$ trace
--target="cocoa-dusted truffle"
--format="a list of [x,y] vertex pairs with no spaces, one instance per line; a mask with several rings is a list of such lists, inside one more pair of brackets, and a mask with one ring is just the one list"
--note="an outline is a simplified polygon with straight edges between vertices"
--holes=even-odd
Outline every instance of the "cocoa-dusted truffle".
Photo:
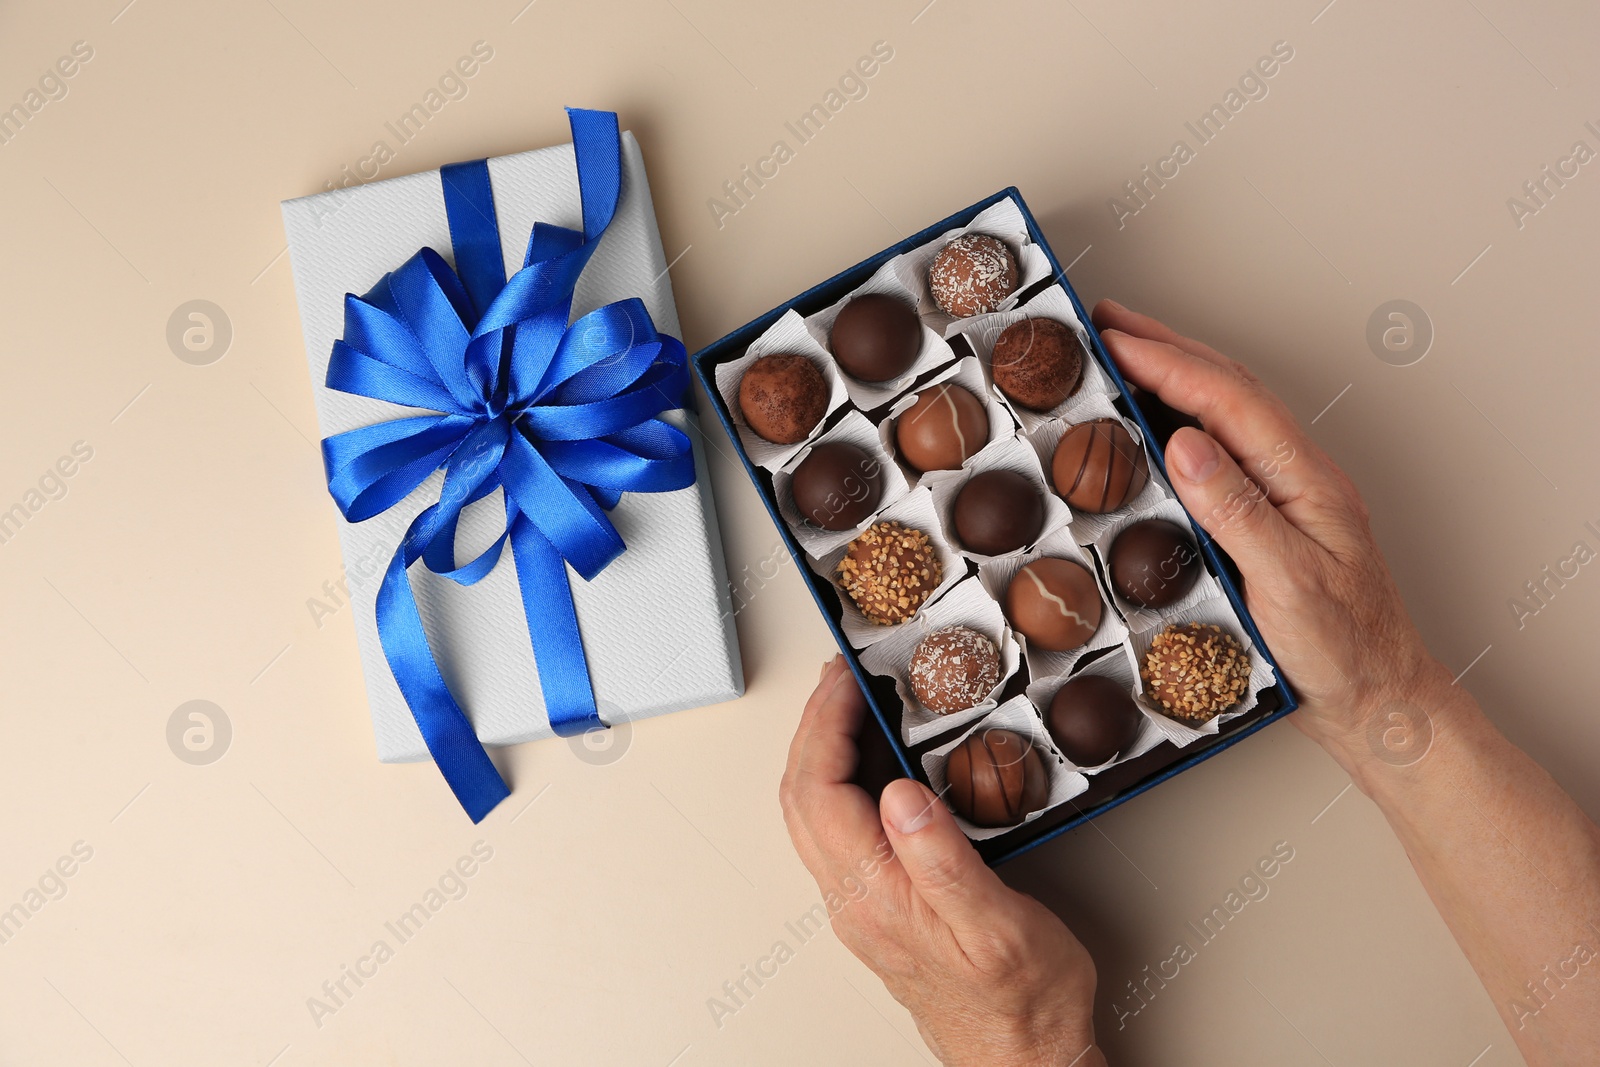
[[898,417],[895,426],[896,439],[900,454],[907,463],[921,472],[958,468],[987,444],[990,429],[987,411],[982,402],[967,389],[948,383],[940,383],[918,393],[915,404]]
[[939,714],[946,714],[974,707],[987,698],[999,680],[999,657],[995,645],[984,635],[967,627],[953,626],[936,631],[922,640],[911,655],[908,671],[911,688],[924,707]]
[[878,293],[856,296],[841,309],[830,330],[830,349],[842,369],[853,377],[866,382],[885,382],[901,377],[915,362],[922,340],[921,322],[915,310],[907,301],[888,294]]
[[954,809],[974,825],[982,827],[1002,827],[1020,823],[1029,814],[1045,806],[1049,795],[1049,773],[1039,750],[1029,738],[1011,730],[990,728],[977,730],[950,752],[946,767],[947,795]]
[[852,529],[874,512],[882,496],[882,465],[876,457],[854,444],[840,441],[830,441],[816,445],[795,470],[790,483],[791,493],[796,507],[809,522],[825,530],[838,531]]
[[966,317],[995,311],[1016,290],[1019,279],[1018,267],[1012,252],[1004,242],[985,234],[969,233],[956,238],[944,246],[935,257],[929,272],[929,284],[936,303],[941,310],[954,317]]
[[797,354],[771,354],[758,359],[745,370],[739,386],[739,405],[746,423],[752,431],[767,441],[778,444],[794,444],[805,440],[825,415],[829,398],[829,387],[822,373],[809,358]]
[[927,534],[894,521],[876,522],[851,542],[838,566],[838,574],[845,591],[867,619],[874,624],[893,625],[911,618],[943,580],[942,565]]
[[1046,557],[1028,563],[1013,576],[1006,590],[1004,608],[1011,625],[1038,648],[1050,651],[1068,651],[1086,644],[1098,629],[1103,609],[1099,591],[1093,577],[1083,565],[1071,560]]
[[1133,604],[1148,608],[1165,608],[1180,601],[1196,583],[1201,571],[1200,557],[1196,545],[1188,533],[1175,524],[1163,519],[1154,518],[1137,521],[1122,530],[1112,542],[1107,558],[1107,567],[1111,583],[1118,593]]
[[1096,767],[1107,762],[1133,744],[1139,733],[1143,718],[1129,692],[1113,679],[1105,676],[1084,674],[1070,680],[1058,690],[1051,702],[1046,717],[1047,729],[1061,753],[1079,767]]
[[996,469],[973,475],[957,493],[953,506],[954,527],[962,545],[971,552],[989,556],[1001,555],[1021,548],[1035,541],[1043,527],[1045,515],[1044,504],[1038,487],[1023,475],[1012,470]]
[[1057,490],[1073,508],[1092,513],[1104,513],[1116,510],[1131,502],[1144,487],[1149,477],[1148,461],[1141,446],[1117,419],[1101,418],[1070,426],[1058,443],[1052,462],[1052,479]]
[[991,367],[995,385],[1014,402],[1030,410],[1042,412],[1051,410],[1078,390],[1083,376],[1083,351],[1075,332],[1058,320],[1047,318],[1027,318],[1008,326],[997,338],[992,350]]
[[1155,636],[1144,657],[1141,673],[1146,695],[1171,717],[1192,723],[1203,723],[1241,702],[1248,690],[1250,671],[1248,655],[1236,639],[1214,624],[1192,623],[1168,626]]

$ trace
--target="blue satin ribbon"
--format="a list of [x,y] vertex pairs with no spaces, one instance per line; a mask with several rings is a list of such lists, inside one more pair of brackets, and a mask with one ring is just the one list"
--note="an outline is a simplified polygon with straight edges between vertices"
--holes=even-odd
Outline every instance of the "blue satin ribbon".
[[[601,725],[566,569],[591,580],[626,548],[607,514],[625,492],[664,492],[688,487],[695,477],[689,438],[656,415],[681,406],[688,384],[687,354],[679,340],[658,333],[639,299],[604,306],[569,324],[575,284],[615,213],[621,190],[620,138],[615,113],[569,109],[582,200],[583,232],[536,223],[521,268],[507,280],[487,161],[447,165],[440,175],[456,268],[425,247],[362,296],[346,295],[344,337],[333,345],[326,381],[329,388],[435,412],[374,424],[322,440],[329,489],[346,519],[358,523],[400,503],[437,470],[445,472],[439,500],[416,515],[388,566],[377,596],[376,615],[384,655],[435,761],[471,820],[478,822],[510,792],[440,674],[421,621],[407,570],[415,563],[465,586],[488,575],[510,543],[549,722],[556,733],[570,736]],[[504,490],[505,530],[488,549],[466,564],[455,560],[455,538],[461,510],[497,489]]]

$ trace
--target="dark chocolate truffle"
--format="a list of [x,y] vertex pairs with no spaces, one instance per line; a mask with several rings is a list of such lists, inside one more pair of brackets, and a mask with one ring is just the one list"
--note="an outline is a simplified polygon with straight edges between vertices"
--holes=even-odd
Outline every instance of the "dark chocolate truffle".
[[1112,543],[1108,554],[1107,563],[1112,586],[1128,601],[1145,608],[1165,608],[1181,600],[1194,585],[1201,571],[1200,559],[1196,545],[1188,533],[1175,524],[1164,519],[1146,519],[1131,524],[1119,533]]
[[831,351],[842,369],[853,377],[866,382],[885,382],[901,377],[915,362],[922,340],[921,322],[915,310],[909,303],[895,296],[879,293],[862,295],[852,299],[841,309],[832,326],[829,339]]
[[1057,490],[1073,508],[1092,513],[1106,513],[1125,506],[1139,494],[1149,478],[1148,461],[1141,446],[1117,419],[1103,418],[1071,426],[1059,441],[1052,460],[1052,477]]
[[911,688],[924,707],[939,714],[946,714],[974,707],[987,698],[999,680],[999,657],[995,645],[984,635],[967,627],[955,626],[936,631],[920,641],[912,655],[908,670]]
[[948,383],[941,383],[919,392],[915,404],[897,418],[895,432],[900,454],[908,464],[922,472],[960,468],[965,461],[984,447],[989,437],[988,414],[982,402],[967,389]]
[[985,234],[969,233],[956,238],[944,246],[934,258],[929,274],[930,289],[939,308],[953,317],[966,317],[994,311],[1016,290],[1019,280],[1018,266],[1012,252],[1004,242]]
[[971,823],[981,827],[1002,827],[1019,823],[1029,814],[1045,806],[1049,795],[1049,773],[1039,750],[1030,739],[1011,730],[990,728],[977,730],[950,752],[946,768],[949,800],[954,809]]
[[927,534],[894,521],[876,522],[851,542],[837,567],[840,581],[846,592],[869,622],[892,626],[911,618],[942,581],[942,565]]
[[797,354],[771,354],[758,359],[747,368],[740,382],[739,405],[746,423],[752,431],[767,441],[778,444],[794,444],[805,440],[825,415],[829,398],[829,386],[822,373],[809,358]]
[[1049,707],[1046,718],[1048,731],[1062,754],[1079,767],[1098,767],[1129,747],[1138,736],[1143,718],[1130,694],[1118,683],[1109,677],[1085,674],[1070,680],[1058,690]]
[[1043,500],[1036,485],[1018,472],[1000,469],[980,473],[969,479],[956,495],[953,506],[954,526],[962,545],[970,551],[981,555],[996,556],[1022,548],[1036,540],[1043,526],[1045,513]]
[[1055,319],[1027,318],[1013,324],[1000,333],[993,347],[991,361],[992,376],[997,387],[1014,402],[1033,411],[1050,411],[1077,391],[1083,376],[1083,352],[1077,336],[1070,328]]
[[1067,651],[1086,644],[1098,629],[1102,616],[1102,602],[1094,578],[1084,566],[1074,561],[1048,557],[1029,562],[1011,579],[1005,594],[1005,610],[1011,625],[1037,647],[1050,651]]
[[839,531],[851,529],[867,518],[876,508],[882,496],[882,468],[878,459],[858,446],[845,442],[831,441],[816,445],[794,471],[790,485],[795,506],[808,521],[824,530]]
[[1169,626],[1155,636],[1144,657],[1141,673],[1146,695],[1172,717],[1197,725],[1240,703],[1248,690],[1250,670],[1248,655],[1236,639],[1216,625],[1196,623]]

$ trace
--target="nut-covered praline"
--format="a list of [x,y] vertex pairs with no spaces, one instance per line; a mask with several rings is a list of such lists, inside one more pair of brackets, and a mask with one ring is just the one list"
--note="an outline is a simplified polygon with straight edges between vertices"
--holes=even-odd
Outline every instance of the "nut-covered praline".
[[935,257],[929,272],[930,289],[939,308],[953,317],[966,317],[996,311],[1018,286],[1019,270],[1011,249],[1003,242],[986,234],[968,233],[956,238],[944,246]]
[[1050,651],[1068,651],[1086,644],[1098,629],[1102,616],[1102,602],[1094,578],[1084,566],[1076,561],[1047,557],[1029,562],[1012,577],[1005,594],[1005,612],[1013,627],[1039,648]]
[[1107,762],[1131,745],[1138,736],[1143,718],[1131,695],[1121,684],[1106,676],[1085,674],[1070,680],[1057,691],[1049,706],[1046,716],[1047,729],[1061,753],[1079,767],[1096,767]]
[[1149,479],[1148,461],[1142,448],[1118,419],[1102,418],[1070,426],[1058,443],[1051,463],[1054,486],[1071,507],[1090,513],[1107,513],[1125,506],[1139,494]]
[[953,516],[956,533],[963,546],[970,551],[981,555],[996,556],[1022,548],[1036,540],[1043,526],[1045,515],[1044,503],[1038,487],[1023,475],[1011,470],[997,469],[979,473],[970,478],[957,494],[953,504]]
[[1128,601],[1145,608],[1164,608],[1176,603],[1187,595],[1200,575],[1201,565],[1197,547],[1189,534],[1171,521],[1154,518],[1137,521],[1122,530],[1112,542],[1106,561],[1112,586]]
[[1171,717],[1193,723],[1203,723],[1240,702],[1248,692],[1250,669],[1249,656],[1237,640],[1218,626],[1199,622],[1169,626],[1155,636],[1144,657],[1141,672],[1145,694]]
[[828,383],[816,365],[804,355],[780,353],[760,357],[745,370],[739,386],[739,405],[745,421],[751,430],[767,441],[778,444],[794,444],[805,440],[825,415],[829,398]]
[[852,529],[873,513],[882,497],[882,463],[870,453],[850,442],[830,441],[816,445],[794,471],[790,484],[791,493],[797,510],[811,523],[825,530],[838,531]]
[[1008,326],[997,338],[992,350],[991,371],[996,386],[1015,403],[1034,411],[1049,411],[1071,396],[1081,384],[1083,372],[1083,351],[1078,339],[1071,329],[1057,320],[1048,318],[1027,318]]
[[979,728],[950,752],[946,767],[949,800],[955,810],[973,824],[982,827],[1002,827],[1020,823],[1029,814],[1044,807],[1049,798],[1049,774],[1040,751],[1028,737],[1010,730],[998,728]]
[[842,369],[854,378],[867,382],[885,382],[901,377],[915,362],[922,340],[922,326],[916,311],[907,301],[888,294],[862,294],[852,299],[841,309],[830,330],[830,349]]
[[927,534],[894,521],[876,522],[851,541],[838,566],[839,583],[867,620],[876,624],[893,625],[911,618],[943,580],[942,565]]
[[988,637],[967,627],[953,626],[936,631],[923,639],[914,650],[909,663],[908,674],[912,690],[925,708],[940,714],[946,714],[974,707],[987,698],[999,680],[999,657],[996,647]]
[[915,404],[898,417],[895,424],[895,435],[900,454],[909,465],[922,472],[958,468],[987,444],[990,428],[987,412],[982,402],[967,389],[948,383],[940,383],[918,393]]

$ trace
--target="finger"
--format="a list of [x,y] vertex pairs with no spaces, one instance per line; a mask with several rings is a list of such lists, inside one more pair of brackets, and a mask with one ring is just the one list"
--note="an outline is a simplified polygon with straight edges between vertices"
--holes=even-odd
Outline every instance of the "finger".
[[834,783],[849,782],[860,758],[856,740],[865,711],[865,700],[842,656],[836,656],[824,669],[822,677],[803,711],[790,749],[789,767],[798,774]]
[[1014,903],[1013,893],[982,860],[956,823],[948,808],[929,788],[914,779],[904,778],[889,783],[878,800],[885,832],[912,886],[961,940],[962,934],[990,930]]
[[1182,335],[1158,320],[1127,308],[1112,300],[1104,299],[1094,307],[1091,317],[1096,328],[1100,330],[1114,329],[1137,337],[1169,344],[1197,357],[1224,367],[1238,367],[1237,363],[1204,343]]

